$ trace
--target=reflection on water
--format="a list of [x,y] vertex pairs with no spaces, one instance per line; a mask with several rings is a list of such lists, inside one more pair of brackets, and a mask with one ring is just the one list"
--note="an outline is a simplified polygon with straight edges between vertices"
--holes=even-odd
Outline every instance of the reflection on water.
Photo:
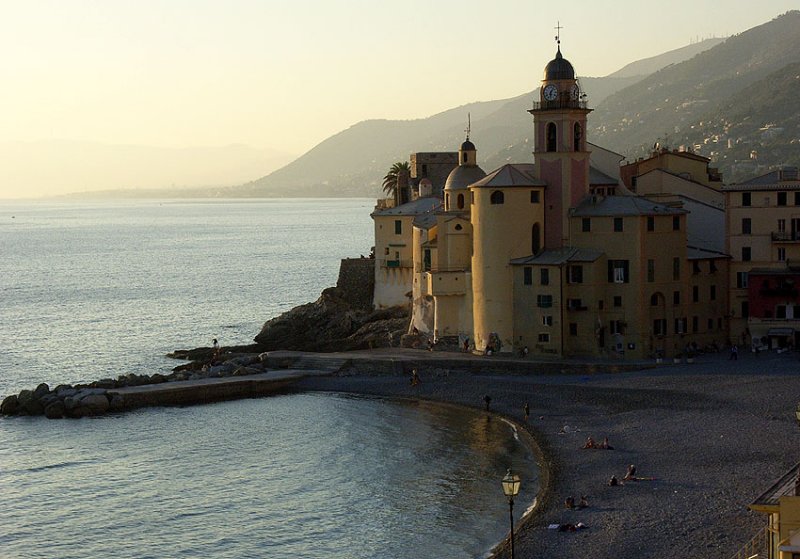
[[339,558],[482,557],[508,530],[507,505],[499,483],[510,463],[523,479],[519,503],[532,503],[537,489],[535,458],[519,443],[510,424],[481,412],[427,403],[400,402],[324,394],[300,394],[187,408],[153,409],[117,417],[65,422],[19,419],[0,421],[0,487],[6,504],[0,511],[0,546],[10,557],[101,557],[113,548],[115,557],[326,557]]

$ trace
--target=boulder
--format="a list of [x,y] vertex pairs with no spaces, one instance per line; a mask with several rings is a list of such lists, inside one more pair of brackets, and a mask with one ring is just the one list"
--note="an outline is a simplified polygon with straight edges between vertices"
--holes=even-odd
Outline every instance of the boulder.
[[125,409],[125,401],[123,396],[119,394],[113,394],[109,403],[109,411],[121,411]]
[[45,383],[40,383],[37,387],[33,392],[34,397],[37,399],[41,399],[42,397],[50,392],[49,386]]
[[17,413],[31,415],[40,415],[44,412],[44,407],[39,399],[35,396],[34,391],[28,390],[22,390],[18,396],[19,408]]
[[64,417],[66,412],[66,408],[63,401],[56,400],[44,407],[44,415],[49,419],[60,419]]
[[16,414],[19,408],[18,395],[10,395],[5,398],[0,405],[0,414],[5,415],[12,415]]
[[108,412],[110,407],[110,403],[108,397],[104,394],[90,394],[80,399],[80,408],[86,408],[88,411],[88,415],[102,415]]

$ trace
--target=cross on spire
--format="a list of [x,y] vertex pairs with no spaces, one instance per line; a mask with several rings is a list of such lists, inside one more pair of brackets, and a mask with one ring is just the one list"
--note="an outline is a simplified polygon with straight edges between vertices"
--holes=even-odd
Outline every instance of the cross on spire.
[[555,37],[556,42],[560,47],[560,30],[564,28],[563,26],[560,26],[560,21],[557,21],[557,26],[553,29],[556,29],[557,33]]
[[471,116],[469,112],[468,113],[468,125],[466,129],[465,128],[466,135],[466,139],[468,142],[471,129]]

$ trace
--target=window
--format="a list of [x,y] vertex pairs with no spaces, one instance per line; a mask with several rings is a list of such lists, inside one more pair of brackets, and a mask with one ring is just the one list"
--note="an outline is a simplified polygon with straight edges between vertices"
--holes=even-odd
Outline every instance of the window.
[[784,248],[778,248],[777,250],[778,258],[777,256],[778,261],[786,261],[786,249]]
[[744,300],[741,304],[741,317],[744,318],[749,318],[749,302]]
[[553,316],[551,315],[543,315],[542,318],[542,325],[545,326],[552,326],[553,324]]
[[694,261],[692,262],[693,268],[693,275],[697,275],[700,274],[701,270],[700,265],[698,261]]
[[676,281],[680,280],[680,258],[678,257],[674,257],[673,260],[673,280]]
[[579,152],[581,151],[582,129],[581,125],[579,123],[575,123],[574,128],[574,151]]
[[699,317],[697,316],[693,316],[692,319],[692,332],[696,334],[699,330]]
[[541,295],[537,295],[537,307],[542,308],[551,308],[553,303],[553,299],[552,295],[543,295],[539,294]]
[[583,283],[583,267],[580,265],[572,265],[568,267],[568,283],[574,283],[578,284]]
[[656,294],[653,294],[650,299],[650,305],[653,306],[658,306],[659,304],[659,296],[656,292]]
[[385,247],[385,251],[384,253],[387,257],[390,253],[390,251],[389,247]]
[[402,234],[402,221],[400,220],[395,220],[394,224],[395,226],[395,234]]
[[535,190],[530,192],[530,203],[535,204],[541,203],[540,202],[540,195],[539,191]]
[[579,298],[567,299],[567,306],[569,310],[586,310],[586,307],[583,306],[582,299]]
[[602,300],[598,300],[598,310],[603,310],[604,308],[604,301]]
[[622,307],[622,297],[620,296],[614,296],[613,299],[613,306],[616,307]]
[[651,259],[647,259],[647,282],[655,282],[655,260]]
[[549,269],[543,267],[540,271],[540,284],[544,286],[549,285]]
[[775,318],[778,319],[786,319],[787,317],[786,309],[786,305],[777,305],[775,308]]
[[611,335],[620,334],[624,334],[624,321],[620,320],[611,320],[609,323],[609,331]]
[[504,203],[504,193],[501,191],[495,191],[491,193],[490,198],[490,203],[494,205],[499,205]]
[[589,218],[582,218],[582,232],[590,232],[591,230],[591,219]]
[[680,299],[681,299],[680,295],[680,291],[674,291],[673,294],[673,304],[676,305],[680,305]]
[[577,323],[570,323],[569,326],[569,332],[571,336],[577,336],[578,332]]
[[463,228],[461,224],[456,224],[454,228],[457,231],[461,231]]
[[675,318],[674,321],[674,334],[685,334],[687,331],[686,326],[687,322],[686,318]]
[[737,272],[737,288],[743,289],[748,287],[748,272]]
[[716,272],[717,270],[717,268],[715,263],[713,260],[709,262],[709,272],[712,274]]
[[546,133],[547,152],[553,152],[557,151],[557,131],[556,124],[552,122],[547,124]]
[[550,334],[548,333],[539,333],[538,336],[538,342],[543,343],[549,343],[550,341]]
[[473,205],[474,205],[475,201],[475,193],[474,191],[470,191],[470,204]]
[[777,195],[777,205],[780,206],[786,206],[787,204],[787,193],[785,192],[778,192]]
[[450,208],[450,195],[451,194],[447,193],[445,195],[445,207],[448,211]]
[[608,279],[609,283],[629,283],[629,260],[608,260]]
[[742,220],[741,227],[741,231],[743,235],[750,235],[751,233],[751,219],[749,218],[743,218]]
[[523,281],[524,285],[532,285],[532,268],[530,267],[524,267],[523,270]]
[[465,151],[462,155],[462,161],[463,163],[467,163],[468,159],[468,155]]
[[713,318],[709,318],[707,321],[707,330],[713,330],[714,322]]
[[800,206],[800,192],[794,192],[794,205],[796,206]]
[[741,205],[747,207],[751,206],[751,193],[749,192],[743,192],[741,196],[742,196],[741,201]]
[[428,171],[428,169],[427,164],[422,164],[422,169],[421,176],[423,177],[427,177]]
[[532,254],[538,254],[541,249],[541,236],[540,227],[539,223],[535,223],[532,227],[531,238],[531,244]]
[[696,285],[692,287],[692,301],[696,303],[699,302],[699,286]]
[[673,231],[679,231],[680,229],[680,216],[673,216],[672,223],[672,227]]
[[463,193],[459,193],[457,197],[457,208],[459,209],[463,209],[465,204],[464,205],[465,199]]
[[710,300],[712,301],[716,300],[716,287],[715,285],[711,285],[710,288],[709,293],[710,291]]
[[652,233],[655,229],[655,218],[652,216],[648,216],[647,219],[647,231]]
[[653,334],[656,336],[662,336],[666,335],[666,319],[655,319],[653,322]]
[[751,259],[751,247],[747,246],[741,248],[741,257],[742,261],[750,261]]
[[622,232],[623,230],[623,218],[619,217],[615,217],[613,221],[613,231],[616,232]]

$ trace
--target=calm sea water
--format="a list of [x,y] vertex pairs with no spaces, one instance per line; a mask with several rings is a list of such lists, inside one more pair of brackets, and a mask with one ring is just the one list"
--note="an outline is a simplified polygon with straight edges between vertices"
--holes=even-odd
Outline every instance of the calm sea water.
[[[535,458],[520,444],[511,425],[480,413],[455,408],[326,394],[290,395],[185,408],[150,409],[124,415],[76,421],[49,421],[39,418],[0,419],[0,557],[310,557],[353,558],[480,557],[507,532],[507,508],[497,482],[511,462],[526,481],[519,503],[531,503],[537,490]],[[215,336],[224,344],[248,343],[266,318],[317,297],[322,288],[335,284],[339,258],[368,253],[372,242],[369,199],[174,202],[148,201],[84,204],[4,203],[0,208],[0,396],[40,383],[76,382],[124,373],[165,371],[176,364],[162,355],[175,348],[205,345]]]

